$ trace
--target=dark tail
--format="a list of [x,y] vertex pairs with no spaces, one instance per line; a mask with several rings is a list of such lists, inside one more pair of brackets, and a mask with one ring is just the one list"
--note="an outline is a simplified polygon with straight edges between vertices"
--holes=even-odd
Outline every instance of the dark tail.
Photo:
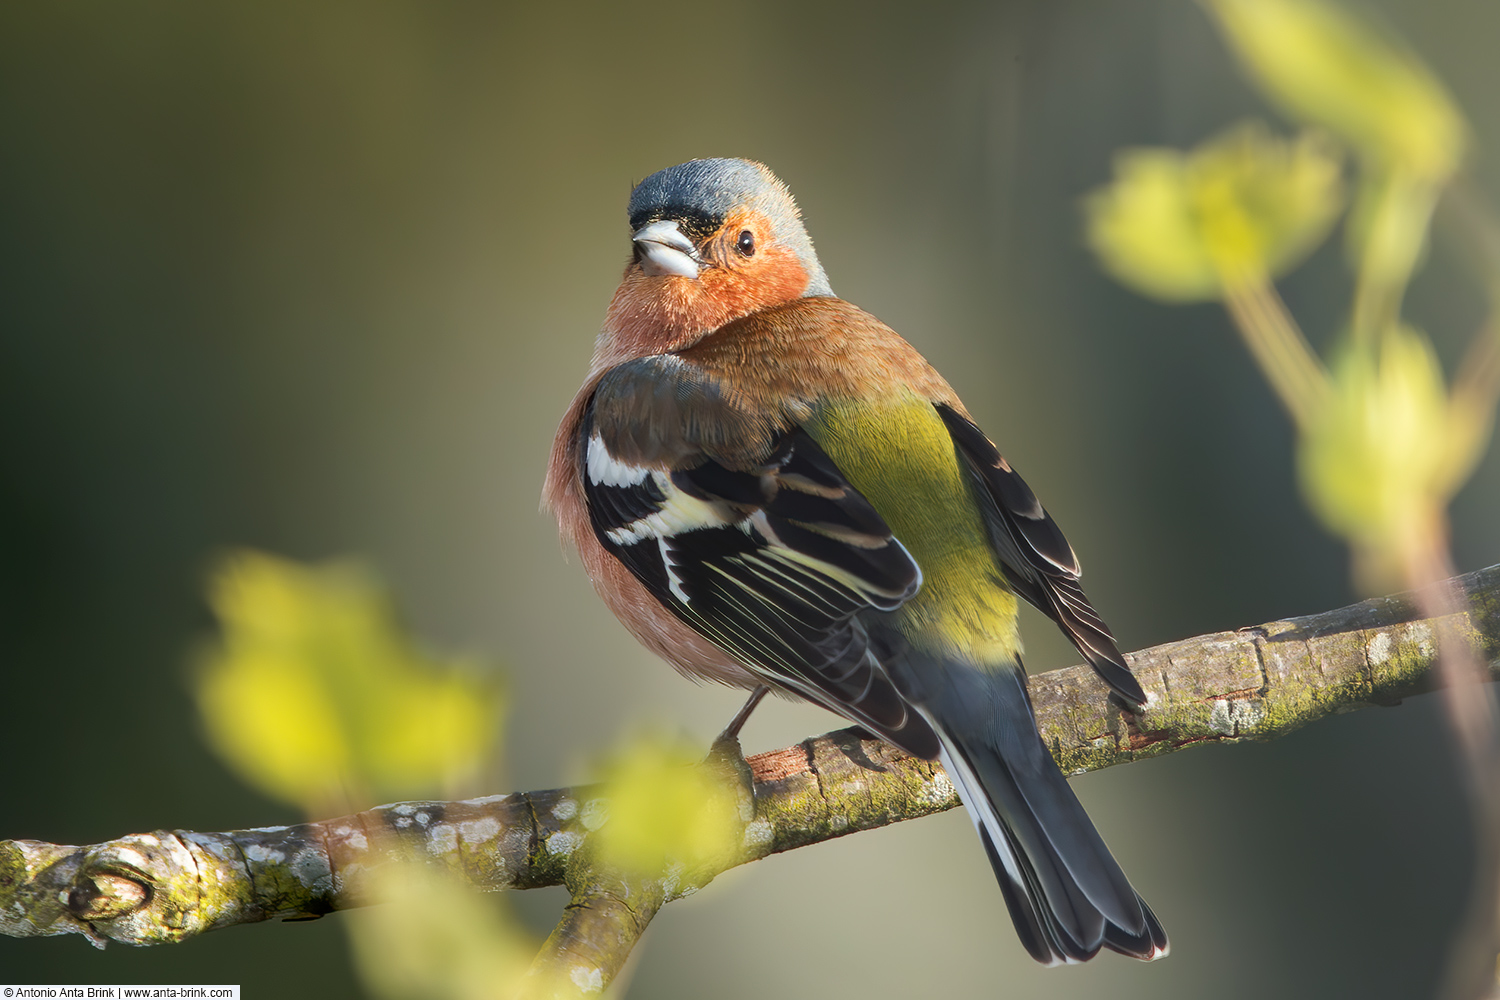
[[967,807],[987,851],[1023,945],[1036,960],[1049,965],[1088,961],[1103,947],[1147,962],[1165,955],[1170,945],[1159,921],[1129,883],[1040,739],[1022,674],[1012,667],[991,672],[949,663],[947,689],[922,708],[942,741],[941,759]]

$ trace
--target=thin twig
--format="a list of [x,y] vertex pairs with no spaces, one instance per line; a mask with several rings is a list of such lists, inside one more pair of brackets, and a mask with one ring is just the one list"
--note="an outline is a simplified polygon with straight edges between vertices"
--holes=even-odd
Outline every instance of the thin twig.
[[[842,730],[749,758],[755,806],[744,811],[740,842],[731,853],[696,871],[670,866],[653,879],[633,882],[600,868],[588,846],[604,811],[601,786],[512,794],[455,802],[411,802],[296,826],[212,833],[157,831],[81,848],[26,840],[0,841],[0,933],[18,937],[80,933],[95,943],[160,944],[180,941],[206,930],[274,918],[304,918],[367,903],[380,868],[410,858],[452,872],[482,890],[521,889],[566,883],[575,901],[537,963],[597,987],[613,978],[658,907],[699,889],[723,870],[777,853],[953,808],[960,802],[939,765],[907,756],[854,730]],[[1053,671],[1030,678],[1040,728],[1060,765],[1071,773],[1100,769],[1201,744],[1277,737],[1324,716],[1368,704],[1389,704],[1442,685],[1447,678],[1432,668],[1442,634],[1463,642],[1490,679],[1500,679],[1500,565],[1450,581],[1460,609],[1424,618],[1414,594],[1377,599],[1327,613],[1198,637],[1141,651],[1128,657],[1152,702],[1138,716],[1118,707],[1086,666]]]
[[1328,389],[1327,373],[1282,299],[1270,282],[1262,277],[1226,285],[1225,306],[1254,358],[1297,425],[1305,428]]

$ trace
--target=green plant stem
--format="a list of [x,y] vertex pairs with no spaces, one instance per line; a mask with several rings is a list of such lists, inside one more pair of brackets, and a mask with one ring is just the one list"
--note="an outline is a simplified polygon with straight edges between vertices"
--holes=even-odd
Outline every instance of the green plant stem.
[[1398,169],[1371,170],[1350,228],[1356,243],[1354,255],[1358,263],[1351,326],[1355,342],[1368,345],[1399,318],[1403,295],[1426,245],[1428,230],[1441,186]]
[[1305,428],[1328,391],[1329,383],[1327,372],[1273,286],[1263,275],[1245,280],[1226,283],[1226,308],[1254,358],[1284,406],[1300,428]]
[[[492,796],[468,801],[402,803],[317,823],[220,833],[157,831],[85,847],[0,840],[0,933],[18,937],[79,933],[95,943],[172,944],[212,929],[280,917],[301,919],[367,903],[381,867],[409,857],[446,870],[486,891],[567,884],[574,900],[534,967],[550,974],[533,978],[534,995],[588,995],[609,984],[660,905],[699,889],[723,870],[777,853],[953,808],[960,802],[942,769],[848,729],[748,759],[754,803],[735,849],[706,868],[632,882],[601,868],[589,845],[600,786]],[[1093,671],[1081,666],[1039,674],[1029,680],[1040,731],[1064,771],[1078,773],[1165,754],[1193,745],[1275,738],[1325,716],[1368,704],[1391,704],[1447,682],[1433,667],[1440,635],[1466,643],[1490,680],[1500,679],[1500,565],[1446,582],[1458,601],[1436,619],[1421,614],[1422,593],[1382,598],[1326,613],[1189,639],[1130,654],[1129,661],[1152,701],[1139,715],[1114,707]]]

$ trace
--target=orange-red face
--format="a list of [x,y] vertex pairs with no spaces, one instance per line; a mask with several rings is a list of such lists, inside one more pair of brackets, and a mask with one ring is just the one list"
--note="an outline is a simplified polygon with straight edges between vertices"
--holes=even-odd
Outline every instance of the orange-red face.
[[755,210],[742,208],[729,211],[716,231],[694,242],[688,235],[688,227],[666,226],[665,244],[644,239],[652,227],[644,227],[636,233],[636,252],[610,305],[605,325],[625,357],[679,350],[730,321],[801,296],[808,287],[810,274],[792,249],[776,240],[769,218]]

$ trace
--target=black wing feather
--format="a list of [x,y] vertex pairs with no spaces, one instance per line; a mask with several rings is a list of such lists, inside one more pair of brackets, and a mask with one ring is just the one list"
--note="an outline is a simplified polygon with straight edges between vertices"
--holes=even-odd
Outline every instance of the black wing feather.
[[[685,467],[670,469],[633,466],[609,457],[609,415],[597,413],[598,396],[580,428],[579,459],[589,513],[597,538],[678,618],[772,682],[824,704],[910,752],[931,759],[939,755],[939,743],[928,722],[911,707],[882,664],[882,651],[864,616],[894,610],[916,593],[922,580],[918,566],[871,504],[849,484],[809,434],[795,427],[780,434],[765,457],[748,469],[699,450]],[[625,438],[628,454],[647,438],[637,428]]]
[[976,425],[951,407],[940,403],[937,408],[983,495],[992,501],[986,512],[994,542],[1008,581],[1025,599],[1054,620],[1098,674],[1118,695],[1139,706],[1147,697],[1122,656],[1109,629],[1092,606],[1079,583],[1081,569],[1071,546],[1023,479],[1009,465]]

